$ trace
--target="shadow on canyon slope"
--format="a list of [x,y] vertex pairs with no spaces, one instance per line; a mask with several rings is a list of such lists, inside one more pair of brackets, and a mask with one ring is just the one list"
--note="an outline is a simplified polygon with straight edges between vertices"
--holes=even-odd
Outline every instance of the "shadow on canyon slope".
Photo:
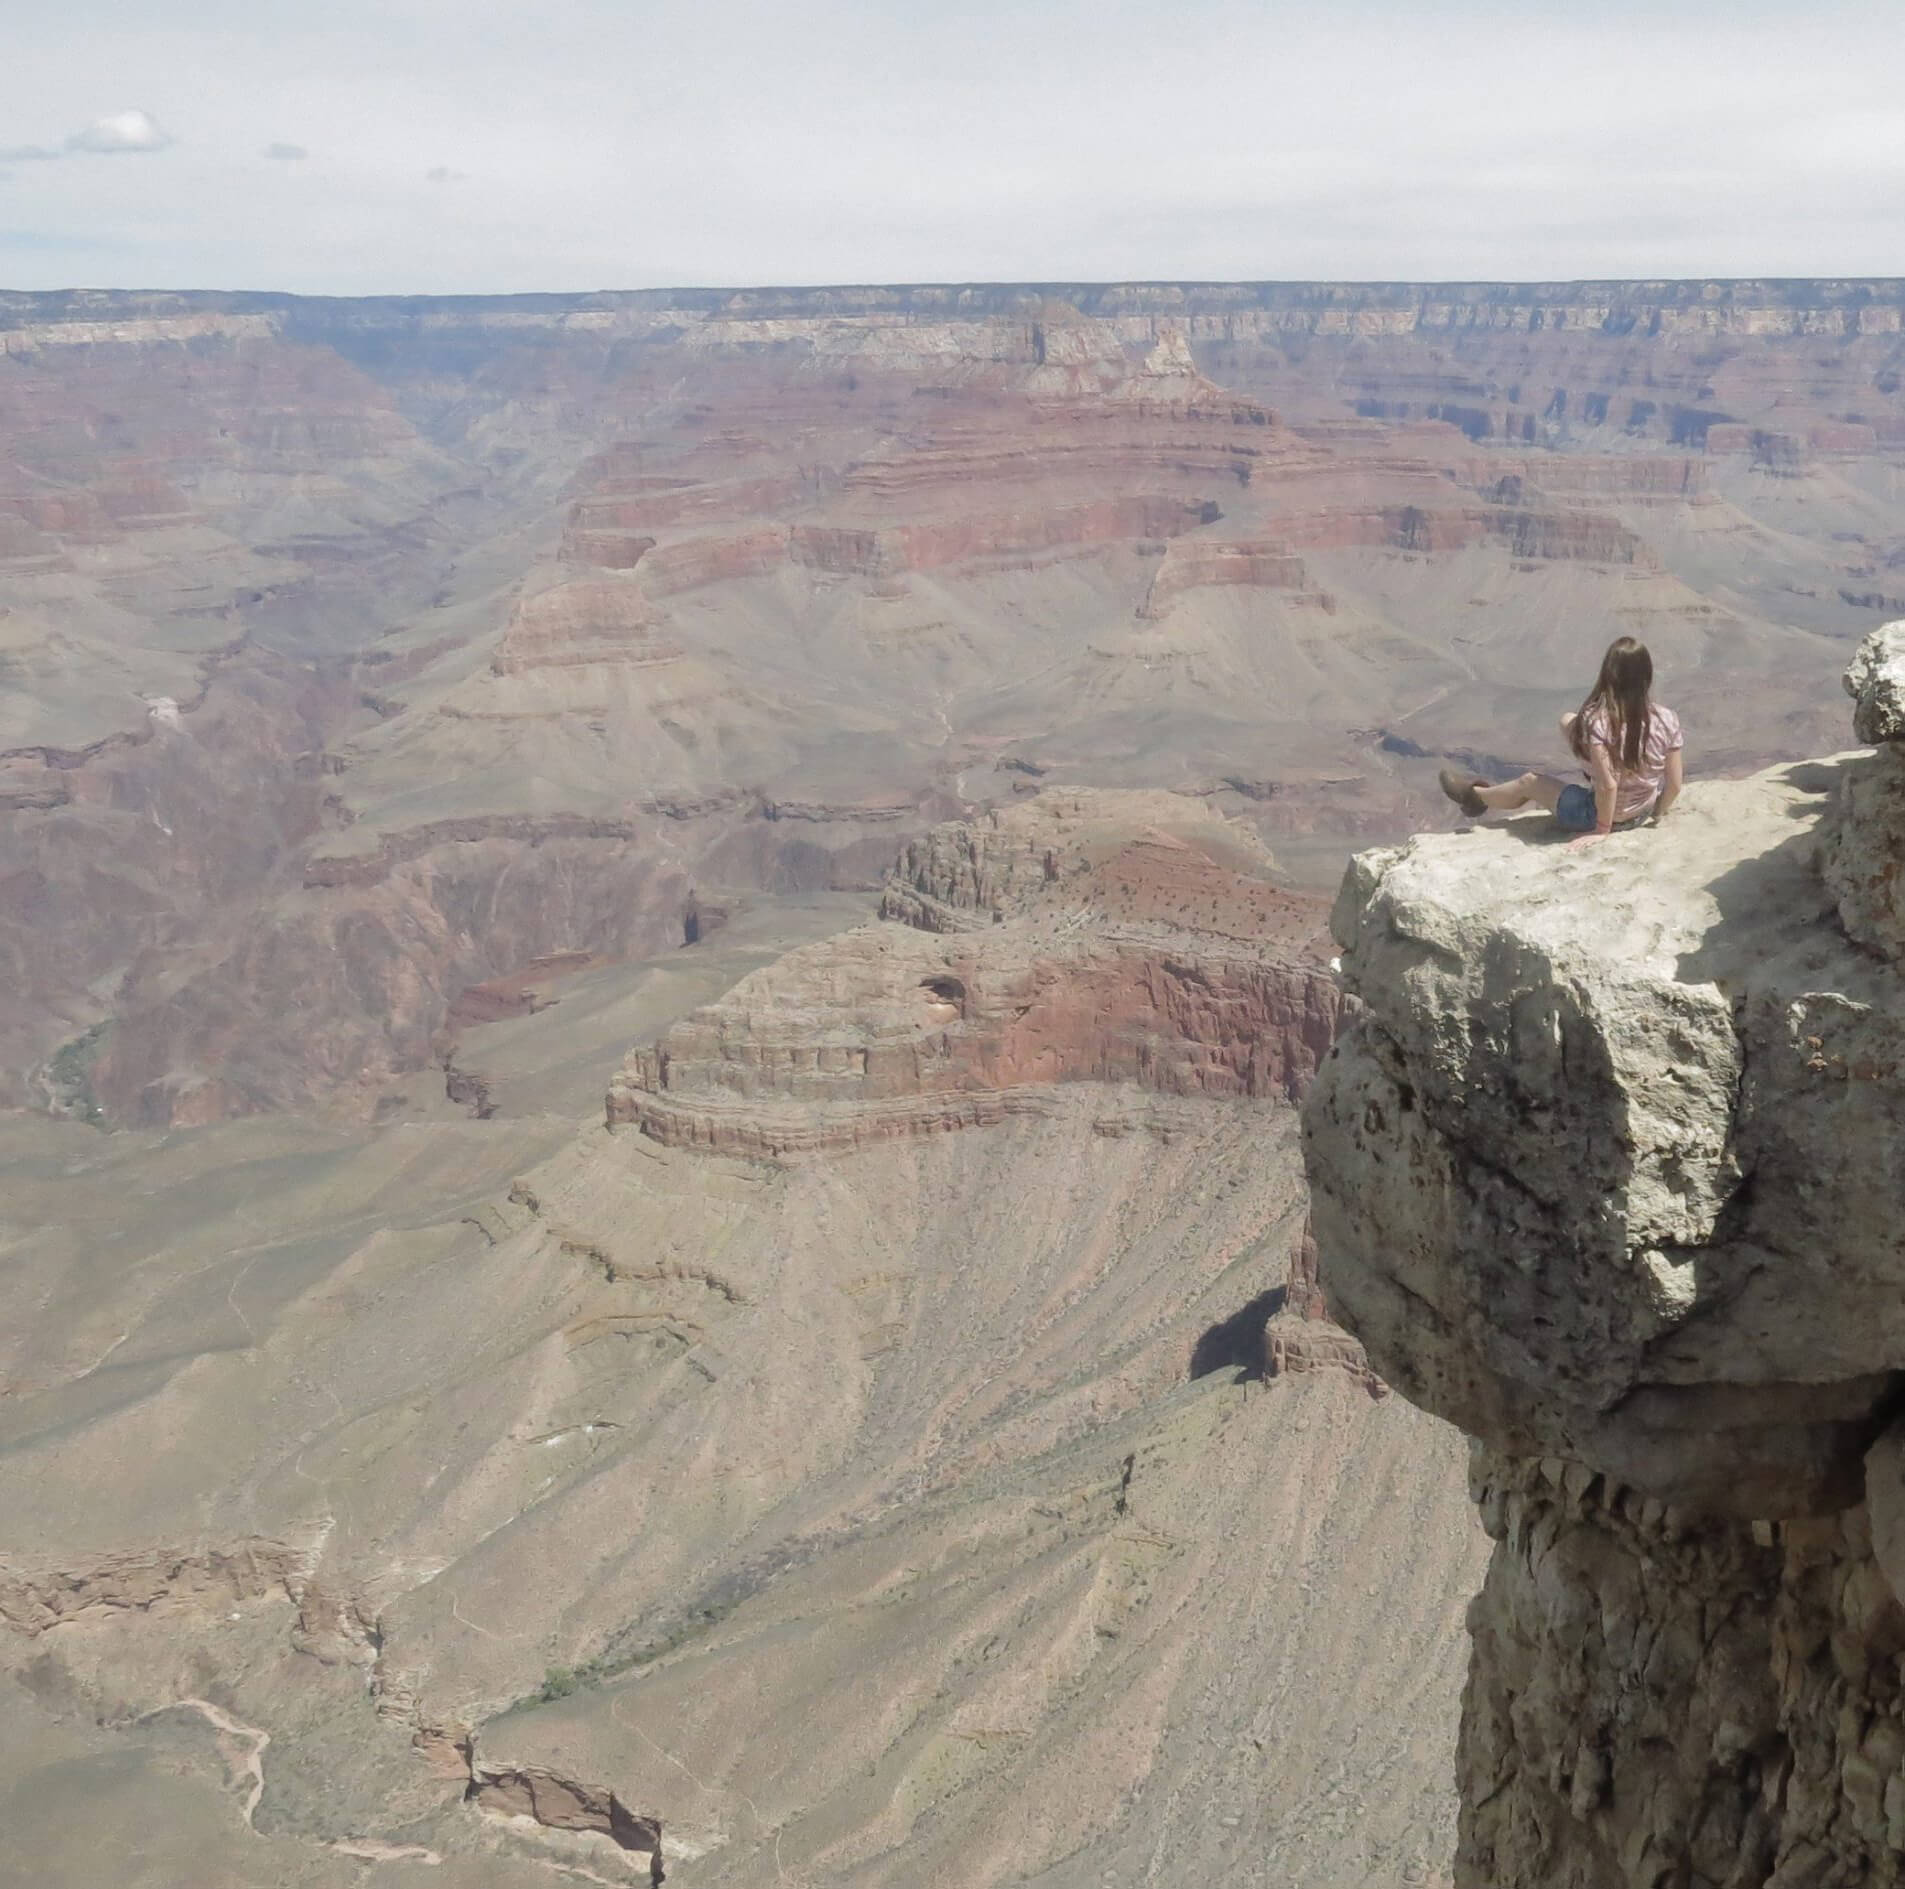
[[1268,1320],[1284,1307],[1289,1288],[1279,1284],[1257,1295],[1237,1311],[1207,1328],[1195,1341],[1191,1353],[1188,1374],[1194,1380],[1225,1369],[1242,1369],[1245,1381],[1262,1381],[1267,1374],[1268,1358],[1265,1328]]

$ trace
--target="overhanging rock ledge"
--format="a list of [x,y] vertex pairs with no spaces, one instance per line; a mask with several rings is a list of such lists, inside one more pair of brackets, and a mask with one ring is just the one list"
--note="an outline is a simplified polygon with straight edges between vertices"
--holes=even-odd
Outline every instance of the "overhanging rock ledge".
[[1458,1889],[1905,1889],[1905,897],[1905,622],[1868,637],[1846,677],[1870,751],[1692,787],[1660,826],[1571,851],[1535,823],[1427,838],[1353,861],[1332,919],[1358,1009],[1309,1091],[1304,1128],[1322,1281],[1334,1309],[1390,1385],[1475,1438],[1471,1488],[1496,1550],[1468,1618],[1473,1647],[1458,1753]]
[[[1360,1015],[1325,1064],[1306,1108],[1306,1146],[1326,1291],[1392,1385],[1502,1451],[1571,1458],[1672,1504],[1753,1519],[1830,1512],[1859,1499],[1862,1455],[1905,1388],[1905,1002],[1895,834],[1905,838],[1905,758],[1890,741],[1878,752],[1778,768],[1743,781],[1693,784],[1662,824],[1571,851],[1541,821],[1418,839],[1353,861],[1332,920]],[[1872,695],[1905,679],[1905,624],[1871,637],[1853,670]]]

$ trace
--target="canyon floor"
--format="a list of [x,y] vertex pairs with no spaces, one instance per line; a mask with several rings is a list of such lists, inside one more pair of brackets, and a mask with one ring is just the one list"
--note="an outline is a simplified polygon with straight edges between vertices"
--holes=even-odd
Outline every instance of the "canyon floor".
[[1553,728],[1615,633],[1650,642],[1698,779],[1838,746],[1845,658],[1905,588],[1905,314],[1895,282],[1406,287],[1309,284],[803,291],[338,303],[243,295],[0,296],[0,1786],[9,1854],[43,1884],[674,1882],[713,1885],[1446,1884],[1465,1608],[1485,1562],[1457,1433],[1386,1394],[1318,1294],[1294,1121],[1343,1010],[1324,918],[1349,853],[1454,821],[1437,767],[1559,764]]

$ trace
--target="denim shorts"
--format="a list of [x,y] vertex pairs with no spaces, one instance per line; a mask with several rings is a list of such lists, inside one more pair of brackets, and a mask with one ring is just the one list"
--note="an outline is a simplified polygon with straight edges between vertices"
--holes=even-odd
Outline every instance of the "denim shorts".
[[[1592,789],[1579,784],[1566,784],[1561,790],[1552,815],[1556,823],[1567,830],[1584,832],[1594,830],[1597,825],[1596,797]],[[1647,807],[1623,821],[1616,822],[1612,830],[1619,831],[1638,825],[1652,810],[1651,802]]]
[[1573,831],[1591,831],[1597,826],[1596,799],[1592,790],[1580,784],[1569,784],[1562,787],[1553,811],[1553,817],[1560,826]]

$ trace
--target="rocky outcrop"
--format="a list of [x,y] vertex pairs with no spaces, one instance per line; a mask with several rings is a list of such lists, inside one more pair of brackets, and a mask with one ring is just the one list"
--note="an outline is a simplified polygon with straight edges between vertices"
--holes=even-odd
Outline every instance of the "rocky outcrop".
[[634,1123],[660,1141],[776,1154],[997,1119],[1051,1084],[1070,1081],[1131,1082],[1172,1095],[1298,1096],[1335,1031],[1336,991],[1326,971],[1187,936],[1068,938],[1054,927],[1030,925],[948,940],[878,925],[794,952],[632,1057],[611,1093],[608,1120]]
[[1479,1451],[1471,1486],[1496,1547],[1483,1591],[1470,1610],[1473,1651],[1461,1739],[1460,1780],[1464,1796],[1457,1883],[1599,1889],[1604,1885],[1895,1885],[1905,1856],[1905,1709],[1898,1678],[1905,1614],[1874,1556],[1866,1510],[1750,1528],[1674,1510],[1571,1461],[1503,1457]]
[[102,1612],[146,1612],[159,1605],[211,1613],[266,1596],[292,1601],[302,1595],[318,1556],[315,1545],[251,1537],[220,1547],[138,1550],[109,1555],[80,1566],[35,1569],[0,1563],[0,1625],[32,1635],[86,1615]]
[[762,528],[731,537],[691,537],[650,550],[636,557],[617,554],[638,567],[649,595],[662,598],[736,579],[769,575],[787,562],[788,537],[785,528]]
[[1161,618],[1186,593],[1200,588],[1235,587],[1303,592],[1307,585],[1307,574],[1299,556],[1272,541],[1200,541],[1172,546],[1160,563],[1139,614],[1147,618]]
[[[790,953],[631,1055],[607,1096],[607,1123],[669,1146],[781,1161],[1061,1114],[1066,1084],[1108,1084],[1093,1113],[1094,1135],[1174,1134],[1172,1097],[1295,1102],[1337,1031],[1343,1000],[1316,933],[1321,904],[1277,887],[1270,858],[1252,835],[1181,795],[1054,788],[973,821],[943,823],[905,847],[889,876],[878,923]],[[1316,1246],[1306,1226],[1290,1257],[1288,1276],[1224,1326],[1240,1349],[1222,1354],[1268,1376],[1342,1373],[1379,1399],[1387,1393],[1359,1343],[1332,1320],[1317,1278]]]
[[903,848],[882,892],[881,917],[938,934],[988,928],[1011,919],[1089,910],[1106,917],[1169,924],[1289,951],[1316,944],[1319,914],[1317,901],[1282,889],[1259,842],[1245,829],[1223,820],[1193,800],[1176,794],[1072,789],[1053,786],[1024,801],[965,821],[943,822]]
[[657,634],[661,618],[640,588],[630,582],[564,582],[521,599],[491,661],[492,672],[498,676],[518,675],[540,668],[612,664],[647,665],[681,660],[682,647]]
[[1370,1367],[1363,1345],[1332,1320],[1318,1278],[1318,1252],[1312,1228],[1307,1221],[1291,1258],[1289,1280],[1280,1303],[1266,1321],[1264,1333],[1264,1376],[1306,1375],[1318,1371],[1341,1371],[1361,1383],[1373,1398],[1386,1397],[1388,1388]]
[[1135,1084],[1160,1094],[1297,1098],[1335,1033],[1340,997],[1313,939],[1320,908],[1273,885],[1267,855],[1214,814],[1166,795],[1059,792],[972,825],[944,825],[904,852],[883,910],[920,924],[876,924],[791,953],[633,1054],[610,1092],[606,1118],[666,1143],[780,1156],[983,1123],[1038,1109],[1051,1085],[1077,1080]]
[[1011,512],[970,514],[881,529],[859,526],[798,525],[782,531],[752,531],[730,538],[690,538],[633,557],[601,556],[593,538],[582,548],[593,562],[637,564],[650,593],[661,598],[722,582],[768,575],[784,564],[825,573],[877,578],[999,560],[1061,555],[1125,541],[1171,539],[1212,521],[1220,512],[1216,501],[1154,495]]
[[1471,1623],[1475,1644],[1461,1755],[1463,1885],[1890,1884],[1905,1880],[1904,1450],[1889,1430],[1905,1389],[1905,1222],[1899,1213],[1905,1092],[1898,922],[1897,626],[1869,638],[1847,679],[1878,752],[1691,789],[1664,823],[1574,851],[1554,846],[1542,820],[1411,844],[1354,861],[1332,919],[1360,1010],[1310,1092],[1305,1137],[1325,1289],[1386,1380],[1481,1440],[1477,1496],[1498,1549]]
[[1905,1338],[1888,1313],[1901,1256],[1886,1182],[1901,1158],[1888,1109],[1871,1105],[1896,1066],[1894,977],[1845,938],[1815,864],[1819,795],[1805,770],[1780,770],[1737,785],[1693,789],[1668,822],[1577,852],[1556,851],[1518,831],[1478,832],[1359,858],[1335,913],[1346,977],[1366,1009],[1332,1061],[1309,1111],[1309,1147],[1326,1281],[1392,1382],[1502,1447],[1580,1458],[1667,1499],[1759,1517],[1839,1507],[1873,1426],[1895,1393]]
[[478,1764],[473,1770],[467,1798],[477,1809],[499,1816],[527,1819],[548,1829],[566,1832],[594,1832],[606,1837],[623,1850],[640,1853],[649,1859],[651,1883],[660,1884],[663,1879],[661,1826],[656,1819],[631,1812],[612,1790],[579,1783],[540,1767],[515,1767]]
[[1905,884],[1900,865],[1905,859],[1905,621],[1890,623],[1867,638],[1845,676],[1845,686],[1855,701],[1854,726],[1861,740],[1879,744],[1874,755],[1848,764],[1843,790],[1845,812],[1827,838],[1823,867],[1847,934],[1869,949],[1895,961],[1905,957]]

